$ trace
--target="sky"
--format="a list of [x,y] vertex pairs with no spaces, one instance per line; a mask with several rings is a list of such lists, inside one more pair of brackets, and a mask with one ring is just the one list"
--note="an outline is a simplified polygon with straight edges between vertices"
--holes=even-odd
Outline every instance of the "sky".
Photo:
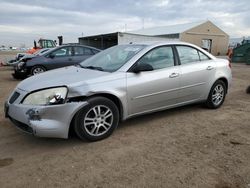
[[33,41],[42,38],[47,38],[55,40],[61,34],[64,38],[64,42],[78,42],[78,37],[96,34],[120,31],[128,31],[157,26],[162,26],[210,20],[233,38],[237,37],[250,36],[250,0],[156,0],[78,0],[0,0],[0,45],[6,45],[19,46],[24,45],[27,47],[33,45]]

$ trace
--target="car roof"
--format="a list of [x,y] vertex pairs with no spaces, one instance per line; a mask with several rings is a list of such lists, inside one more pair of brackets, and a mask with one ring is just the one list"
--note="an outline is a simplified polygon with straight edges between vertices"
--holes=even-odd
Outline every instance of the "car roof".
[[179,41],[174,41],[176,40],[170,41],[170,40],[168,41],[146,41],[133,43],[129,43],[129,44],[134,45],[143,45],[152,46],[156,45],[154,46],[167,45],[183,45],[196,46],[194,45],[193,44]]
[[83,47],[90,48],[95,50],[102,51],[100,49],[93,47],[85,45],[77,44],[62,44],[61,46],[57,46],[56,48],[63,47],[67,46],[65,47],[69,46],[67,47],[76,47],[74,46],[79,47]]
[[95,50],[100,51],[102,50],[93,47],[84,45],[76,44],[62,44],[64,45],[57,46],[53,48],[50,49],[42,54],[44,56],[45,56],[55,50],[59,49],[63,47],[72,47],[76,46],[89,48]]
[[184,42],[178,41],[172,40],[174,41],[169,40],[170,41],[147,41],[142,42],[130,43],[130,45],[146,45],[148,47],[152,48],[160,46],[169,45],[183,45],[193,47],[200,50],[201,51],[211,58],[214,59],[216,58],[211,54],[200,47],[191,43]]

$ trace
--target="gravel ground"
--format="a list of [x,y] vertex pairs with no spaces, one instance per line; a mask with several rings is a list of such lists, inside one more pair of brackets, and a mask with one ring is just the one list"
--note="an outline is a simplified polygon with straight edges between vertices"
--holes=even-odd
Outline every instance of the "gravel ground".
[[[154,187],[168,187],[173,188],[178,187],[245,188],[250,187],[250,96],[245,91],[250,82],[250,66],[242,64],[233,64],[233,85],[222,107],[217,110],[209,110],[200,105],[193,105],[165,111],[135,118],[122,123],[110,138],[94,143],[83,142],[74,137],[67,140],[39,138],[28,135],[16,129],[9,120],[4,118],[3,108],[0,111],[0,187],[108,187]],[[11,76],[11,69],[7,67],[0,67],[0,106],[2,107],[6,98],[18,83]]]
[[24,53],[20,51],[0,51],[0,64],[1,62],[4,63],[8,62],[10,60],[15,59],[15,57],[17,53]]

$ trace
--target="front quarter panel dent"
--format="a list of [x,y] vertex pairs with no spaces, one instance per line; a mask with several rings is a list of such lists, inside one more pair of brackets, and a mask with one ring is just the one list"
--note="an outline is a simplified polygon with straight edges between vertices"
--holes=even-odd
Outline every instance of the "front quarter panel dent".
[[46,106],[41,106],[29,108],[27,108],[26,113],[27,118],[29,125],[33,128],[34,132],[37,136],[47,137],[51,137],[68,138],[68,133],[71,122],[76,113],[82,108],[88,104],[86,101],[81,101],[79,102],[74,102],[66,103],[62,105]]

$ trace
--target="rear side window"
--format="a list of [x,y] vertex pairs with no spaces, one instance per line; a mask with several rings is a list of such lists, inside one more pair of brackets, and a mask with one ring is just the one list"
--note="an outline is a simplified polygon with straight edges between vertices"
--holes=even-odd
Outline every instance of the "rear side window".
[[93,55],[93,51],[92,53],[91,49],[83,47],[74,47],[74,55]]
[[211,59],[206,55],[200,51],[194,48],[187,46],[176,46],[176,48],[178,52],[181,64],[186,64],[202,61],[206,61]]
[[99,52],[98,50],[92,49],[92,52],[95,54]]
[[168,46],[162,46],[164,47],[159,47],[152,50],[142,57],[138,62],[138,64],[143,64],[143,63],[151,65],[154,70],[161,69],[169,67],[174,66],[174,57],[172,49],[172,47]]
[[206,55],[199,51],[198,51],[200,59],[200,61],[206,61],[211,59]]
[[181,64],[187,64],[195,62],[200,61],[200,58],[197,50],[193,48],[186,46],[176,46],[179,56]]

